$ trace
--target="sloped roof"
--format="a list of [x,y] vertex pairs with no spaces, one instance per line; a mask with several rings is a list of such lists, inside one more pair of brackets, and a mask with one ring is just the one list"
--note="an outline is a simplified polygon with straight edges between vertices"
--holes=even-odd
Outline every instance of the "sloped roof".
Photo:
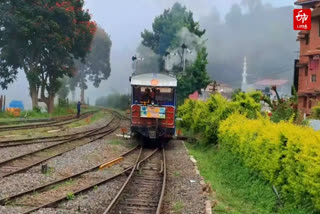
[[311,3],[315,3],[320,2],[320,0],[297,0],[294,4],[298,5],[302,5]]
[[142,74],[136,75],[131,78],[131,85],[145,86],[160,87],[177,87],[177,80],[175,77],[167,75],[156,73],[149,73],[145,74]]
[[276,79],[266,79],[258,81],[255,84],[255,85],[260,86],[280,86],[284,85],[288,83],[288,80]]

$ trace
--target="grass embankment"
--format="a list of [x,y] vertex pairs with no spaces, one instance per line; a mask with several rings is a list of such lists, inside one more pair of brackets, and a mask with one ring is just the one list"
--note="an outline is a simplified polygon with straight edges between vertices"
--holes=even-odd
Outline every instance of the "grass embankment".
[[[76,104],[71,104],[68,106],[63,107],[59,106],[56,106],[53,113],[50,114],[46,112],[44,112],[33,110],[22,111],[19,117],[16,117],[11,114],[7,112],[0,112],[0,122],[12,122],[27,119],[44,119],[49,118],[66,116],[71,115],[75,115],[77,110]],[[88,107],[80,109],[83,114],[85,112],[97,110],[99,108],[90,106]]]
[[66,126],[69,128],[72,128],[84,126],[91,124],[98,121],[99,120],[104,119],[111,116],[111,114],[107,112],[101,111],[98,112],[94,114],[90,117],[88,117],[79,121],[72,123]]
[[296,207],[288,202],[281,205],[272,189],[272,185],[251,172],[250,170],[242,165],[241,161],[225,148],[221,146],[204,146],[187,144],[190,154],[196,158],[198,162],[198,166],[202,176],[211,184],[213,190],[216,194],[213,198],[216,202],[214,209],[215,214],[229,213],[234,214],[270,214],[274,213],[285,214],[308,214],[313,213],[305,208]]
[[[56,132],[49,133],[49,131],[52,131],[52,129],[59,129],[57,128],[48,127],[44,127],[42,128],[38,128],[30,130],[31,129],[16,130],[8,131],[4,131],[0,133],[0,137],[3,136],[8,136],[12,138],[13,137],[18,139],[28,137],[26,138],[46,137],[54,136],[58,133]],[[90,125],[102,119],[106,118],[111,117],[111,114],[107,112],[99,111],[95,113],[91,117],[87,117],[83,119],[73,123],[65,125],[64,127],[68,129],[73,128],[77,128]],[[95,110],[94,108],[90,108],[86,110],[89,111]]]

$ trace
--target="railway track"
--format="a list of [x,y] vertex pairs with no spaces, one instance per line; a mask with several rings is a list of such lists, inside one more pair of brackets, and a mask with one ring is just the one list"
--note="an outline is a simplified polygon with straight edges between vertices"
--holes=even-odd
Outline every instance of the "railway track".
[[30,119],[17,119],[10,121],[0,121],[0,126],[11,125],[17,124],[30,123],[35,123],[48,122],[57,121],[61,121],[69,119],[74,118],[74,115],[68,115],[66,116],[62,116],[46,118]]
[[0,126],[0,132],[9,131],[19,130],[30,129],[40,128],[51,127],[56,127],[70,124],[74,122],[76,122],[85,118],[97,112],[98,111],[93,111],[89,112],[86,112],[81,115],[80,118],[71,117],[67,117],[67,119],[59,120],[55,120],[50,122],[42,123],[37,123],[29,124],[14,126]]
[[[76,174],[60,179],[38,187],[4,198],[0,199],[0,204],[10,206],[19,206],[23,207],[22,214],[26,214],[34,212],[42,208],[51,207],[60,202],[67,200],[69,191],[74,195],[85,192],[98,186],[130,173],[130,174],[117,194],[104,213],[148,213],[159,214],[161,210],[161,206],[165,188],[166,174],[166,166],[164,149],[161,150],[157,149],[151,152],[142,148],[135,147],[114,159],[123,158],[127,159],[131,155],[133,155],[133,162],[123,170],[110,176],[96,176],[99,172],[100,164]],[[63,183],[71,180],[72,178],[72,184],[68,184],[67,189],[63,187]],[[113,167],[119,163],[114,163]],[[108,162],[110,164],[113,160]]]
[[115,115],[103,128],[98,128],[79,136],[66,140],[64,140],[56,144],[48,146],[38,150],[25,154],[15,157],[5,161],[0,162],[0,178],[9,176],[19,172],[25,171],[26,170],[43,162],[79,147],[90,143],[100,139],[110,134],[117,129],[120,125],[121,119]]
[[131,214],[160,214],[165,189],[166,181],[166,164],[165,151],[163,148],[161,151],[158,149],[139,162],[133,167],[130,174],[120,190],[116,196],[107,208],[103,214],[118,214],[122,213]]
[[[0,205],[10,205],[28,207],[21,213],[25,214],[33,212],[42,208],[48,207],[67,199],[67,195],[68,191],[72,191],[72,194],[76,195],[80,193],[91,189],[97,186],[112,180],[120,176],[123,176],[124,173],[130,170],[137,164],[141,154],[142,148],[138,151],[138,147],[136,147],[122,154],[116,159],[120,158],[128,158],[128,156],[138,152],[138,158],[133,158],[137,160],[128,167],[120,172],[106,178],[106,176],[97,176],[100,167],[103,163],[97,165],[91,168],[70,176],[49,183],[5,198],[0,199]],[[71,178],[73,184],[68,186],[68,190],[61,188],[63,186],[57,186],[69,181]],[[56,197],[52,197],[53,193]],[[112,161],[108,162],[111,163]]]
[[59,119],[57,118],[44,118],[40,119],[21,119],[5,122],[0,122],[0,126],[12,125],[16,124],[29,123],[36,123],[45,122],[49,122],[54,121]]
[[70,140],[78,136],[84,135],[92,131],[96,130],[97,129],[92,129],[85,131],[71,134],[63,135],[61,135],[46,137],[35,138],[23,139],[14,140],[0,141],[0,148],[7,147],[19,146],[23,145],[27,145],[45,143],[50,143],[62,141],[66,140]]

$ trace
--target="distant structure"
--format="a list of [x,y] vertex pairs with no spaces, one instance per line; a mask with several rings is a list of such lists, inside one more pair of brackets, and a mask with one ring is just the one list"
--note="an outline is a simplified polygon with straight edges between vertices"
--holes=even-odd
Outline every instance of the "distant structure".
[[189,95],[189,99],[196,100],[201,100],[206,101],[211,95],[219,93],[220,94],[227,99],[231,99],[232,94],[233,92],[233,88],[227,84],[222,83],[218,84],[214,81],[215,82],[211,82],[205,89],[201,89],[201,94],[199,94],[197,90],[193,94]]
[[242,82],[241,89],[243,92],[247,92],[248,88],[247,79],[247,59],[245,55],[244,60],[243,68],[242,79],[243,77]]
[[263,79],[254,83],[255,89],[262,92],[264,94],[273,100],[274,99],[276,99],[276,95],[274,91],[271,90],[272,85],[277,87],[278,94],[279,92],[280,97],[285,98],[284,95],[288,94],[286,89],[289,88],[289,90],[291,86],[288,80],[282,79]]
[[300,6],[305,9],[313,9],[311,18],[312,26],[311,31],[306,31],[304,30],[299,32],[297,39],[300,43],[300,55],[299,59],[295,60],[294,83],[296,89],[298,94],[298,108],[302,113],[306,115],[310,115],[312,107],[316,105],[320,100],[320,79],[319,75],[320,69],[319,62],[320,64],[320,33],[319,35],[320,29],[319,21],[320,15],[320,0],[299,0],[294,3]]
[[245,55],[244,59],[243,68],[242,78],[243,78],[241,87],[241,91],[246,92],[248,92],[252,90],[255,90],[253,85],[247,83],[247,75],[248,77],[247,70],[247,58]]

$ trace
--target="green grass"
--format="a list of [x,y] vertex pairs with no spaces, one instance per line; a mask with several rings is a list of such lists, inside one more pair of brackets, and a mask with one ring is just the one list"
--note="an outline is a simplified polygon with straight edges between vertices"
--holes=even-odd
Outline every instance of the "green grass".
[[211,183],[213,189],[216,193],[213,199],[218,203],[214,208],[214,212],[217,214],[222,214],[226,213],[231,214],[271,214],[275,213],[284,214],[309,214],[313,212],[309,209],[309,210],[305,207],[298,207],[288,202],[281,207],[272,189],[272,185],[253,174],[250,170],[243,166],[239,160],[230,153],[227,149],[216,146],[204,147],[187,144],[190,153],[197,159],[199,168],[202,176]]
[[181,175],[181,173],[177,171],[175,171],[174,174],[175,177],[180,177]]
[[67,200],[71,200],[75,199],[75,195],[72,193],[67,193],[67,197],[66,195]]
[[173,208],[173,213],[176,214],[181,214],[184,206],[182,202],[175,202],[173,205],[172,210]]
[[113,139],[108,143],[111,145],[119,145],[123,144],[123,141],[117,139]]
[[[14,121],[18,119],[39,119],[44,118],[57,117],[71,115],[75,115],[77,110],[76,104],[74,103],[72,104],[71,104],[67,107],[55,106],[54,111],[52,114],[50,114],[46,112],[42,112],[34,110],[30,110],[22,111],[19,118],[13,116],[13,115],[6,112],[0,112],[0,121],[3,122],[7,122]],[[84,112],[98,110],[98,109],[99,108],[90,106],[87,108],[83,108],[81,109],[82,113]]]
[[96,113],[91,117],[91,118],[88,124],[87,119],[87,118],[84,119],[74,123],[72,123],[66,126],[69,128],[72,128],[88,125],[97,121],[105,117],[108,117],[109,115],[109,114],[105,112],[100,111]]

